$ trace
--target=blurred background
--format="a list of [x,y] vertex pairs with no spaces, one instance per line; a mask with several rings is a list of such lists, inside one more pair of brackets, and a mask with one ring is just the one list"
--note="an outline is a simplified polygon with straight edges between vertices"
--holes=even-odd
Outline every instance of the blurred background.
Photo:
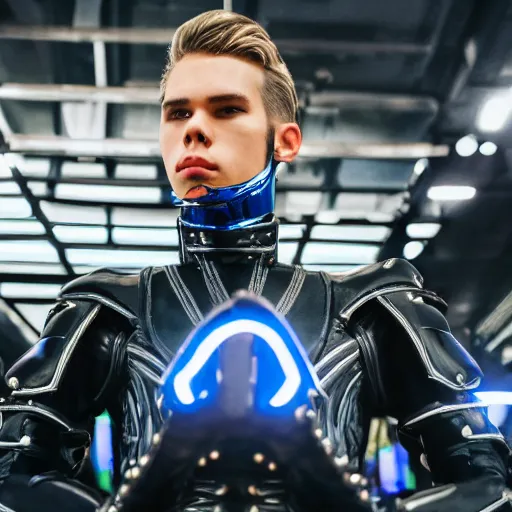
[[[176,222],[178,211],[170,205],[170,190],[158,151],[159,83],[167,48],[176,26],[202,12],[217,8],[231,9],[259,21],[274,39],[294,77],[300,98],[304,144],[298,162],[281,170],[277,190],[277,212],[281,220],[279,260],[339,273],[389,257],[406,257],[424,275],[426,285],[449,302],[448,319],[456,337],[468,348],[487,373],[484,392],[512,392],[512,0],[225,0],[0,0],[0,131],[2,135],[0,162],[0,356],[6,368],[35,341],[59,288],[71,278],[105,266],[131,271],[150,265],[178,263]],[[495,403],[490,413],[508,437],[512,435],[511,394],[487,395]],[[414,485],[400,467],[402,454],[381,452],[380,463],[390,460],[386,475],[397,471],[389,485]],[[393,439],[385,439],[374,450],[393,445]],[[375,439],[382,439],[382,429],[377,426]]]

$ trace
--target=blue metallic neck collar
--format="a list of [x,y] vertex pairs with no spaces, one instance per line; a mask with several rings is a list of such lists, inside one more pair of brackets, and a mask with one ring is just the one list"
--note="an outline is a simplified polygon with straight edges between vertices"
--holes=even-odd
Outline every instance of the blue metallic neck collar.
[[172,194],[173,205],[181,207],[180,221],[183,226],[191,228],[224,231],[237,230],[260,223],[264,217],[274,211],[275,193],[275,177],[277,162],[272,158],[264,170],[248,181],[238,185],[216,188],[206,187],[207,194],[193,201],[181,200]]

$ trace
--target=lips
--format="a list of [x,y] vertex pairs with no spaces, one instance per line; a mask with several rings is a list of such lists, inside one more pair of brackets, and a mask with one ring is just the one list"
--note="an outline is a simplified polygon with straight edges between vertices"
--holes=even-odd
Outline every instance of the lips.
[[203,158],[195,156],[187,156],[178,163],[176,167],[176,172],[179,173],[186,171],[188,172],[193,169],[199,171],[201,170],[206,171],[213,171],[218,169],[215,164]]

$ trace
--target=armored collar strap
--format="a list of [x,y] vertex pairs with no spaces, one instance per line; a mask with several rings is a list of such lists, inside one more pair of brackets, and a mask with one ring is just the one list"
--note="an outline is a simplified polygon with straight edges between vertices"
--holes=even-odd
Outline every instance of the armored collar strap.
[[264,255],[269,264],[276,262],[278,233],[278,219],[272,214],[267,214],[261,222],[241,229],[225,231],[188,226],[179,219],[178,226],[180,237],[180,258],[183,263],[195,261],[195,256],[200,254],[224,256],[238,256],[242,259],[246,258],[251,259]]

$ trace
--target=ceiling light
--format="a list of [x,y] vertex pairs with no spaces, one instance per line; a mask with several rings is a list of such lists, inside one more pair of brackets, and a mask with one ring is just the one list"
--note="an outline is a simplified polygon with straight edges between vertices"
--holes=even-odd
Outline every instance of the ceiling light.
[[55,284],[37,284],[23,283],[5,282],[0,285],[0,295],[6,298],[13,299],[31,298],[32,299],[55,299],[61,289],[61,285]]
[[456,142],[455,146],[456,152],[462,157],[468,157],[474,154],[478,149],[478,141],[474,135],[468,135],[463,137]]
[[302,265],[305,270],[315,271],[316,272],[321,271],[329,273],[339,273],[350,272],[364,267],[360,265],[319,265],[312,264],[308,265]]
[[491,142],[484,142],[480,147],[480,153],[485,156],[491,156],[495,154],[497,150],[497,146],[495,143]]
[[45,228],[40,222],[31,220],[0,220],[0,235],[16,235],[21,234],[38,235],[45,234]]
[[101,207],[80,206],[76,205],[70,205],[41,201],[40,205],[43,212],[50,221],[55,223],[64,222],[64,218],[67,224],[107,224],[107,217],[105,208]]
[[11,262],[36,262],[59,263],[59,258],[56,250],[48,241],[0,241],[0,261]]
[[53,228],[53,231],[56,237],[60,242],[69,243],[83,243],[85,244],[90,243],[105,244],[108,240],[108,232],[106,228],[102,226],[80,226],[58,225]]
[[292,264],[297,252],[298,248],[298,242],[284,242],[279,244],[279,263]]
[[419,176],[425,171],[429,164],[429,162],[427,158],[420,158],[415,164],[413,171],[415,175]]
[[404,247],[403,251],[403,255],[407,260],[412,260],[419,256],[423,252],[424,246],[423,242],[416,241],[412,241],[407,243]]
[[146,203],[159,203],[161,199],[161,192],[159,187],[136,187],[120,186],[98,185],[66,184],[65,183],[56,185],[55,193],[55,197],[59,199],[76,200],[96,202],[108,202],[127,203],[131,202]]
[[280,224],[279,227],[278,234],[279,240],[290,240],[301,239],[304,233],[306,226],[303,224]]
[[112,239],[115,244],[126,245],[143,245],[166,246],[178,246],[178,234],[177,229],[167,228],[168,229],[148,228],[135,228],[115,227],[112,231]]
[[148,266],[161,266],[179,263],[179,253],[169,251],[113,250],[87,249],[69,249],[65,251],[69,262],[73,265],[104,266],[112,266],[126,268],[140,268]]
[[406,226],[406,233],[409,238],[426,239],[435,237],[438,233],[441,227],[441,225],[437,223],[412,223]]
[[376,261],[380,247],[377,245],[367,245],[336,243],[310,242],[305,245],[301,262],[305,264],[352,264],[356,265],[373,263]]
[[317,225],[312,228],[310,237],[313,239],[318,239],[344,241],[369,242],[381,242],[388,238],[391,229],[385,226],[345,225],[338,226],[326,225]]
[[439,201],[453,201],[468,200],[474,197],[476,192],[476,188],[469,186],[434,186],[429,189],[427,193],[428,198]]
[[4,218],[9,219],[30,217],[32,215],[32,211],[30,206],[28,202],[23,198],[19,197],[3,197],[0,202],[0,218]]
[[0,274],[32,274],[45,275],[43,274],[52,275],[65,275],[66,271],[62,265],[57,263],[16,263],[11,262],[7,263],[0,263]]
[[476,124],[479,130],[483,132],[495,132],[501,130],[506,124],[512,109],[512,88],[509,91],[493,96],[486,101],[480,110],[477,117]]
[[0,194],[5,195],[18,195],[18,197],[21,193],[18,184],[12,181],[8,181],[6,182],[1,182],[0,185]]
[[118,226],[130,226],[153,227],[176,227],[177,221],[180,211],[176,208],[157,210],[145,208],[132,208],[114,207],[112,211],[112,224]]

